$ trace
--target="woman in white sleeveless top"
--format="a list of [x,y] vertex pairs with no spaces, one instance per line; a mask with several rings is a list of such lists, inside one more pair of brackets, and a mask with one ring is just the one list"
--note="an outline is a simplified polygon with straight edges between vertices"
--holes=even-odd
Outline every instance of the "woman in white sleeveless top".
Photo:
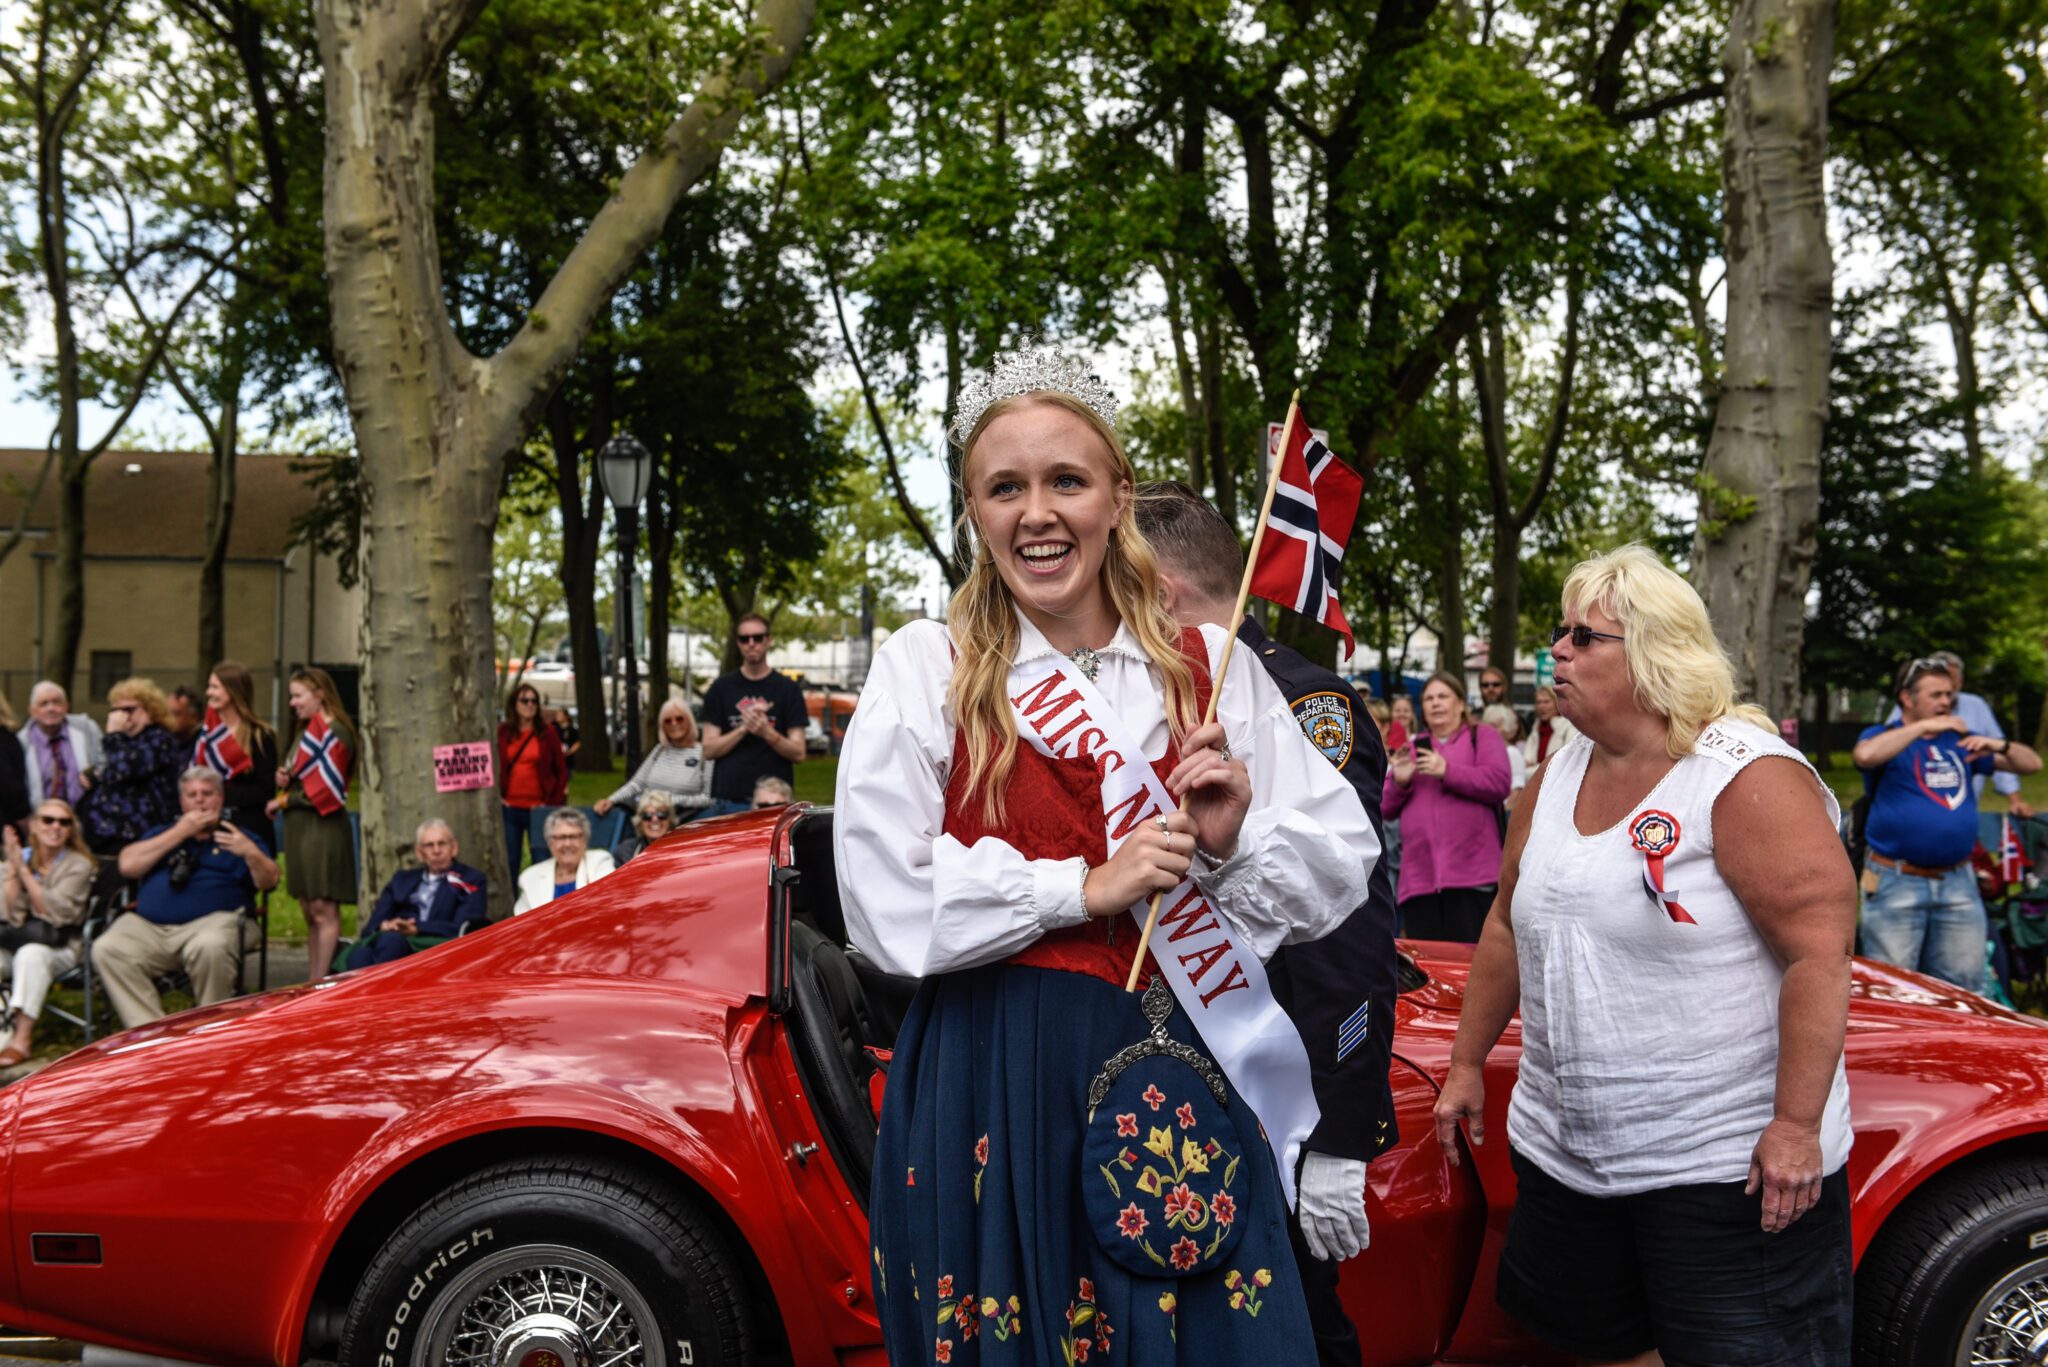
[[1736,704],[1730,668],[1696,592],[1650,553],[1634,545],[1579,565],[1566,582],[1556,648],[1559,707],[1581,734],[1549,757],[1514,808],[1498,894],[1476,950],[1449,1072],[1436,1109],[1439,1144],[1456,1164],[1460,1121],[1476,1146],[1486,1138],[1483,1062],[1520,1007],[1522,1055],[1506,1123],[1518,1197],[1497,1280],[1500,1303],[1547,1342],[1588,1362],[1848,1364],[1851,1332],[1849,1203],[1845,1167],[1851,1140],[1843,1059],[1856,907],[1854,877],[1836,834],[1837,805],[1817,776],[1757,709]]

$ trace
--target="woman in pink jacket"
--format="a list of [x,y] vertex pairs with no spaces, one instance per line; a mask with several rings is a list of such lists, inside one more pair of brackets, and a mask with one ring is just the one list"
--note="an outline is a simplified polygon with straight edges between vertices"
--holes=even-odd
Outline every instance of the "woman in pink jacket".
[[1453,676],[1439,671],[1426,682],[1421,695],[1422,727],[1407,745],[1393,752],[1383,794],[1383,817],[1401,822],[1402,852],[1398,891],[1404,934],[1412,938],[1476,943],[1497,888],[1501,858],[1500,811],[1511,786],[1511,771],[1504,741],[1495,729],[1474,723],[1467,710],[1463,684]]

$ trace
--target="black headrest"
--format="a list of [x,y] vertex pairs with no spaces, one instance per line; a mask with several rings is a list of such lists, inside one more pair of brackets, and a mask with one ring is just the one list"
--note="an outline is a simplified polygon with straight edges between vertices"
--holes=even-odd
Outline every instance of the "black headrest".
[[814,808],[801,817],[790,833],[792,856],[800,877],[796,889],[795,904],[797,915],[809,921],[827,940],[843,946],[847,939],[844,915],[839,896],[833,845],[833,814],[830,808]]

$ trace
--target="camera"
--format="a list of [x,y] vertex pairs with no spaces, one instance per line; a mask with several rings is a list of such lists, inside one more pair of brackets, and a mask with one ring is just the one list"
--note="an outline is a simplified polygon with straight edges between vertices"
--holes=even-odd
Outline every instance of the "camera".
[[189,884],[199,865],[199,854],[190,848],[181,846],[169,855],[168,866],[169,885],[173,891],[183,891]]

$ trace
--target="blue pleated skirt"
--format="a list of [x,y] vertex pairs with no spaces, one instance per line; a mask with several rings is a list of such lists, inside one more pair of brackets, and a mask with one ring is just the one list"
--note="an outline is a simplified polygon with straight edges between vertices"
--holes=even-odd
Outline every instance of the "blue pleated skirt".
[[[1187,1363],[1281,1367],[1315,1362],[1316,1350],[1287,1236],[1284,1198],[1269,1148],[1247,1142],[1243,1234],[1226,1264],[1197,1276],[1138,1277],[1105,1253],[1084,1209],[1082,1155],[1089,1083],[1110,1056],[1148,1034],[1137,995],[1087,975],[998,963],[926,979],[906,1017],[891,1065],[878,1142],[870,1213],[875,1292],[891,1365],[1025,1364],[1035,1367],[1114,1363],[1150,1367]],[[1261,1134],[1255,1114],[1232,1089],[1227,1104],[1240,1136]],[[1176,1008],[1168,1028],[1174,1037],[1203,1048],[1184,1012]]]

